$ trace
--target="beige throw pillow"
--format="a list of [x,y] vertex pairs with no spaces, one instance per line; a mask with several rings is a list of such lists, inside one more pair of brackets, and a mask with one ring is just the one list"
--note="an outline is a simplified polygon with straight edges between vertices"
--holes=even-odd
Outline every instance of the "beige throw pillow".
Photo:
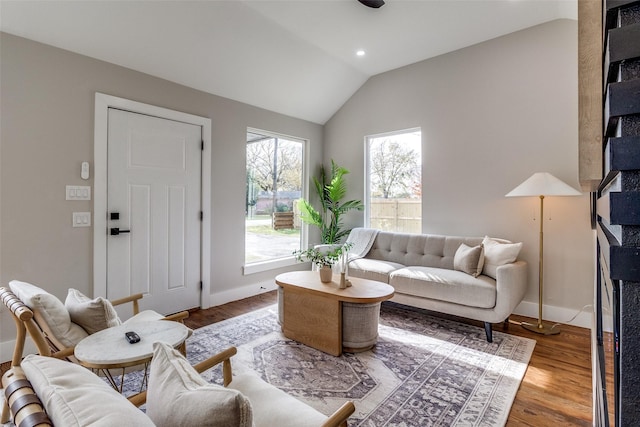
[[485,236],[482,243],[484,247],[485,262],[482,273],[495,279],[497,267],[514,262],[515,262],[522,247],[522,243],[511,243],[511,242],[499,239],[493,239],[487,236]]
[[484,248],[482,244],[478,246],[472,247],[462,243],[458,248],[454,256],[454,269],[460,271],[464,272],[475,277],[476,277],[482,273],[485,257],[484,256]]
[[239,391],[212,384],[203,379],[180,353],[167,344],[156,342],[153,346],[154,352],[150,367],[147,394],[146,412],[149,417],[158,427],[169,426],[249,427],[253,426],[252,410],[249,400]]
[[71,321],[68,311],[63,303],[55,296],[36,286],[29,283],[14,280],[9,283],[10,288],[14,294],[28,306],[33,310],[36,321],[46,335],[54,344],[59,349],[75,346],[78,342],[87,336],[87,332],[81,327]]
[[69,292],[65,301],[65,306],[69,313],[71,320],[82,327],[88,334],[92,334],[101,330],[111,327],[120,325],[122,323],[118,317],[117,313],[110,302],[102,297],[98,297],[92,300],[77,290],[72,288],[67,291]]

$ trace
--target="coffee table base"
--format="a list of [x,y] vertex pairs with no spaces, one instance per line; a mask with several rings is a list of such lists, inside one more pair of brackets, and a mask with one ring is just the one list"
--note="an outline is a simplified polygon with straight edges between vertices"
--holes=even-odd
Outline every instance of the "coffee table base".
[[[330,299],[304,294],[285,292],[278,286],[278,318],[283,334],[287,337],[338,357],[342,352],[355,353],[367,351],[373,348],[377,342],[379,318],[381,303],[361,303],[339,302]],[[291,318],[285,329],[284,316],[285,297],[289,307],[295,307],[287,313]]]
[[378,327],[381,302],[362,304],[356,303],[342,302],[342,343],[344,352],[356,353],[366,351],[374,347],[378,338]]
[[284,292],[283,300],[285,309],[285,315],[286,321],[282,324],[283,332],[286,337],[302,343],[335,356],[339,356],[342,351],[342,319],[340,314],[341,302],[334,299],[304,293],[292,292]]

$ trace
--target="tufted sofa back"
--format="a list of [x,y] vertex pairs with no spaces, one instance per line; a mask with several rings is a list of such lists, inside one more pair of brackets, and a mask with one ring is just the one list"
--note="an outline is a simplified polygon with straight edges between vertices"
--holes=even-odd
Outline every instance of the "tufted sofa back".
[[373,244],[365,258],[396,262],[408,266],[420,266],[453,269],[453,261],[457,248],[463,243],[469,246],[476,246],[482,243],[483,237],[467,237],[401,233],[380,231],[377,235]]

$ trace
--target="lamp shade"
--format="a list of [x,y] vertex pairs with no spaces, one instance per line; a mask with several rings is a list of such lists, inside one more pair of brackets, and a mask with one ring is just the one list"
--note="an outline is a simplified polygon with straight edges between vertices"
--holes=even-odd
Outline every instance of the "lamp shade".
[[578,196],[583,194],[549,173],[543,172],[535,173],[529,178],[504,196],[507,197],[540,196]]

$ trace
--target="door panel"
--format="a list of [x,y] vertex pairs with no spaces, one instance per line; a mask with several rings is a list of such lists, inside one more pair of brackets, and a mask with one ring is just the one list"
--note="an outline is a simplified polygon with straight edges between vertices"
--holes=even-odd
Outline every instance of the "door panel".
[[108,124],[108,156],[107,205],[109,214],[117,212],[120,219],[109,219],[108,226],[131,232],[108,236],[107,243],[107,298],[117,298],[139,292],[146,294],[142,302],[142,308],[151,308],[166,314],[200,305],[200,249],[201,223],[199,218],[201,207],[201,127],[183,123],[110,108]]

